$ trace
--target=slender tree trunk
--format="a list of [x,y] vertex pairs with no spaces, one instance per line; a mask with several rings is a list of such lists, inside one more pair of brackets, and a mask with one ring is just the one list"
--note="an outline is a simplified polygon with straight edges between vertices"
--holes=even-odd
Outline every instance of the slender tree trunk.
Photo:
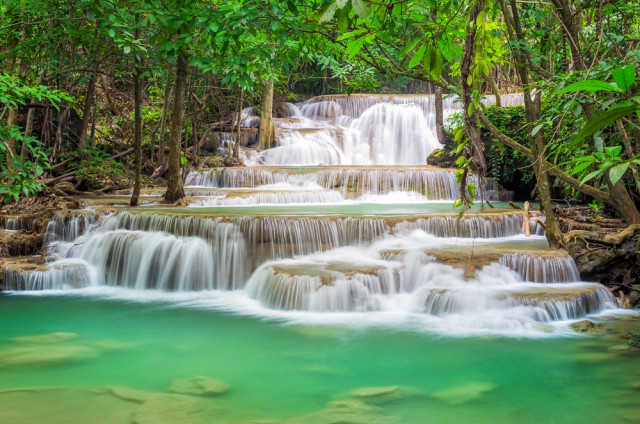
[[495,97],[495,105],[498,107],[502,107],[501,96],[501,94],[497,84],[493,76],[488,76],[486,79]]
[[239,108],[239,112],[237,121],[236,140],[234,151],[234,157],[238,162],[239,160],[239,151],[241,131],[241,114],[244,97],[244,93],[241,91],[240,95]]
[[167,79],[164,96],[163,105],[161,113],[160,124],[160,130],[158,142],[158,148],[157,165],[163,164],[165,155],[164,148],[165,150],[165,137],[167,114],[167,110],[169,105],[169,101],[172,95],[176,85],[170,83],[170,71],[167,74]]
[[[28,138],[31,134],[33,130],[34,121],[35,113],[35,108],[30,108],[28,109],[25,127],[24,133],[24,137],[20,152],[20,158],[22,165],[27,161],[29,154],[29,150],[27,142]],[[36,86],[40,85],[42,81],[42,73],[37,80]],[[35,100],[33,97],[30,102],[34,104]]]
[[[141,191],[142,177],[142,153],[141,149],[142,141],[142,116],[141,93],[141,84],[140,80],[141,64],[138,55],[135,55],[134,76],[134,147],[136,162],[135,182],[130,202],[130,206],[138,206],[140,191]],[[137,29],[134,37],[139,38],[139,29]]]
[[446,142],[446,137],[445,133],[443,129],[444,120],[443,115],[443,92],[441,87],[436,87],[435,90],[435,99],[434,97],[435,106],[436,132],[439,143],[444,145]]
[[262,101],[260,115],[260,124],[258,138],[258,150],[264,150],[270,148],[275,136],[275,129],[272,117],[273,101],[274,89],[273,91],[274,79],[272,76],[265,84],[262,95]]
[[186,86],[187,74],[187,59],[184,54],[179,54],[177,60],[176,69],[175,88],[173,109],[170,133],[171,134],[170,143],[168,174],[168,186],[164,198],[165,202],[169,203],[173,203],[185,197],[184,189],[180,171],[182,129],[184,114],[184,98]]
[[97,78],[97,69],[95,69],[90,78],[87,84],[86,97],[83,109],[83,114],[81,126],[78,143],[78,147],[81,153],[81,155],[86,147],[86,143],[87,133],[89,126],[89,122],[91,115],[95,93]]

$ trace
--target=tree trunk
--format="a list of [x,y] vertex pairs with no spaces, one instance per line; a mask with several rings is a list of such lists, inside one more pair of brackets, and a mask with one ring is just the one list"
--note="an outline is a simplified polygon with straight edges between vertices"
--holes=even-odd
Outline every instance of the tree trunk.
[[435,100],[434,98],[435,106],[436,132],[439,143],[443,145],[446,143],[446,136],[443,127],[444,122],[443,115],[443,92],[441,87],[436,87],[435,90]]
[[467,27],[468,33],[465,41],[464,54],[460,67],[460,71],[462,87],[463,113],[463,119],[464,129],[471,142],[473,149],[473,157],[476,169],[481,179],[484,176],[486,169],[483,150],[483,144],[480,135],[477,122],[477,115],[474,110],[470,115],[469,110],[473,102],[471,95],[472,87],[468,84],[468,79],[475,50],[475,36],[477,31],[477,27],[476,23],[478,16],[485,6],[484,0],[478,0],[470,15],[469,23]]
[[95,91],[97,79],[97,68],[92,74],[87,85],[85,104],[84,102],[82,122],[80,131],[78,143],[78,147],[81,153],[82,153],[86,146],[86,141],[88,128],[89,124],[89,120],[91,116],[91,112],[95,95]]
[[275,136],[275,129],[272,117],[273,99],[274,90],[273,92],[274,79],[272,76],[265,84],[262,95],[262,101],[260,115],[260,124],[258,136],[258,150],[264,150],[270,148]]
[[160,124],[160,131],[158,141],[158,150],[157,165],[164,163],[164,158],[165,136],[167,113],[169,102],[175,88],[175,85],[170,83],[169,79],[170,77],[170,72],[167,72],[167,81],[164,94],[163,101],[163,105],[161,113]]
[[[130,206],[138,206],[140,192],[141,188],[142,156],[141,148],[142,142],[142,115],[140,74],[141,68],[140,60],[137,54],[135,55],[134,76],[134,147],[136,162],[135,182],[130,202]],[[136,30],[136,38],[139,38],[139,30]]]
[[239,112],[237,122],[236,138],[236,142],[234,148],[234,157],[238,162],[239,160],[239,151],[241,131],[241,114],[244,97],[244,93],[241,91],[240,95],[239,106]]
[[[33,130],[34,121],[35,115],[35,108],[31,107],[28,110],[27,115],[24,133],[24,137],[20,152],[20,158],[22,165],[27,161],[29,154],[29,148],[27,142],[28,138],[31,134]],[[37,81],[36,86],[40,85],[42,81],[42,75],[40,75]],[[30,102],[34,103],[36,99],[31,98]]]
[[171,134],[170,143],[168,174],[168,186],[164,198],[165,202],[169,203],[173,203],[185,197],[184,189],[180,171],[182,129],[184,114],[184,98],[187,76],[187,59],[184,53],[180,53],[177,58],[176,71],[175,88],[173,110],[170,133]]

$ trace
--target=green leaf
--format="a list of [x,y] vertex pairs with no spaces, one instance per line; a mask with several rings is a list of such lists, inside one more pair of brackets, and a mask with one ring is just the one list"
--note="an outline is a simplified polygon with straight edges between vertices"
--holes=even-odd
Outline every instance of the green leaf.
[[352,0],[352,4],[353,8],[358,16],[363,19],[367,17],[369,13],[369,9],[367,5],[365,4],[363,0]]
[[442,73],[443,67],[443,58],[441,53],[439,49],[435,48],[434,47],[434,51],[436,52],[436,59],[434,64],[433,61],[433,55],[432,58],[432,62],[431,64],[432,68],[431,73],[434,79],[439,79]]
[[457,143],[458,142],[461,140],[464,134],[464,130],[463,128],[460,128],[455,132],[454,139]]
[[332,19],[337,9],[337,4],[335,3],[331,3],[322,14],[317,22],[321,23],[326,22]]
[[610,168],[609,178],[613,186],[614,185],[623,177],[623,176],[629,167],[629,163],[624,163],[617,165]]
[[531,136],[535,136],[544,125],[545,124],[541,124],[537,126],[532,130]]
[[625,107],[609,109],[601,114],[596,118],[588,122],[572,142],[572,146],[576,146],[586,138],[592,135],[597,131],[602,129],[608,126],[617,120],[622,118],[632,113],[640,111],[640,105],[634,105]]
[[112,29],[108,29],[108,35],[112,38],[116,37],[115,36],[115,31]]
[[612,147],[605,147],[604,149],[607,154],[608,155],[612,158],[618,158],[622,150],[622,146],[614,146]]
[[358,30],[352,31],[342,35],[337,38],[337,41],[341,41],[347,39],[360,35],[368,31],[365,29],[360,29]]
[[460,207],[462,204],[462,200],[460,199],[456,199],[454,202],[453,207],[456,208]]
[[619,68],[612,70],[613,77],[620,90],[625,91],[629,90],[635,82],[636,78],[636,69],[634,65],[629,65],[623,68]]
[[557,94],[564,94],[570,92],[580,91],[582,90],[592,92],[603,90],[608,91],[614,91],[619,92],[620,90],[612,84],[604,82],[597,80],[587,80],[574,83],[557,92]]
[[422,59],[426,50],[426,46],[422,45],[414,55],[411,59],[408,66],[409,70],[419,64]]
[[456,165],[459,167],[464,166],[462,165],[466,164],[467,160],[465,156],[460,156],[456,161]]
[[125,54],[129,54],[131,52],[131,48],[129,46],[125,46],[127,47],[124,47],[124,52]]
[[581,185],[590,180],[598,175],[602,173],[602,170],[598,170],[594,171],[589,174],[584,178],[583,179],[580,184],[582,184]]
[[589,167],[592,163],[593,162],[583,162],[574,167],[572,171],[571,170],[571,174],[576,174],[580,172]]

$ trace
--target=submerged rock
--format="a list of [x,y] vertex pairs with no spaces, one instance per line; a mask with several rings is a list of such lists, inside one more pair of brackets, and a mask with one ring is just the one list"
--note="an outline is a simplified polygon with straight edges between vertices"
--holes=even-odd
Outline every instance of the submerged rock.
[[58,332],[53,333],[45,334],[38,335],[28,336],[23,336],[12,338],[11,337],[10,341],[15,343],[34,344],[49,344],[65,342],[71,340],[75,339],[79,336],[74,333]]
[[395,386],[375,387],[369,387],[352,390],[349,394],[354,397],[366,398],[386,396],[399,393],[399,386],[393,385]]
[[360,388],[347,392],[349,396],[354,397],[366,402],[376,404],[409,399],[418,396],[424,395],[425,393],[419,389],[414,387],[408,387],[393,385],[394,386],[370,387]]
[[583,320],[570,324],[570,328],[576,332],[583,333],[596,333],[601,331],[604,329],[604,325],[600,323],[595,323],[588,320]]
[[41,366],[64,362],[82,360],[98,356],[98,351],[87,346],[77,345],[61,346],[30,347],[11,349],[0,352],[0,368],[6,368],[28,366]]
[[380,416],[381,410],[379,407],[372,406],[360,400],[338,400],[336,401],[328,402],[323,410],[291,420],[290,423],[301,424],[325,424],[329,423],[344,424],[362,424],[385,423],[400,422],[387,417]]
[[204,396],[220,395],[228,391],[229,387],[225,382],[204,376],[196,376],[189,378],[175,380],[167,390],[174,393],[193,395]]
[[469,383],[464,385],[454,387],[433,393],[432,396],[440,400],[453,405],[457,405],[469,402],[470,401],[475,400],[492,391],[498,386],[492,383]]
[[608,348],[608,351],[614,353],[622,355],[636,355],[640,353],[640,349],[636,347],[632,346],[628,344],[624,344],[620,345],[615,345]]

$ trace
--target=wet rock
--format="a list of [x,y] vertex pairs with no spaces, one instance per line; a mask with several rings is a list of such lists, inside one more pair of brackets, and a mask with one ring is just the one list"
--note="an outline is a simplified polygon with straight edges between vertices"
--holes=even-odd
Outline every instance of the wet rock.
[[372,387],[368,387],[356,389],[349,392],[348,395],[359,399],[368,403],[379,404],[405,400],[426,395],[423,391],[414,387],[395,386]]
[[356,389],[349,392],[350,396],[362,398],[383,397],[399,393],[399,386],[395,386],[375,387],[369,387]]
[[453,405],[457,405],[469,402],[480,398],[484,395],[492,391],[496,388],[496,385],[492,383],[470,383],[463,385],[454,387],[433,393],[432,396],[440,400]]
[[183,394],[203,396],[213,396],[223,394],[229,390],[229,386],[222,381],[204,376],[197,376],[195,377],[175,380],[167,390],[170,392]]
[[576,332],[583,333],[596,333],[601,331],[604,329],[604,325],[600,323],[595,323],[588,320],[583,320],[570,324],[570,328]]
[[43,334],[42,335],[24,336],[16,337],[9,340],[14,343],[31,344],[49,344],[65,342],[74,339],[78,337],[78,335],[74,333],[56,332],[55,333]]
[[0,369],[6,368],[32,366],[41,366],[64,362],[83,360],[97,356],[97,351],[87,346],[75,345],[53,345],[55,346],[32,347],[19,348],[0,351]]

